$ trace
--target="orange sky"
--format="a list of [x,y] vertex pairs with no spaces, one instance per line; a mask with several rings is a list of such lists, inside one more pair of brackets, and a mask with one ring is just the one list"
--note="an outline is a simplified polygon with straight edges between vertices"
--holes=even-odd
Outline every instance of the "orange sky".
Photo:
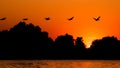
[[[43,31],[46,31],[50,34],[48,35],[54,39],[59,35],[63,35],[67,33],[73,35],[74,39],[79,36],[81,37],[82,36],[85,43],[85,44],[89,46],[92,40],[99,38],[101,38],[104,36],[116,36],[119,40],[120,38],[120,29],[119,31],[120,23],[120,0],[1,0],[0,3],[0,18],[3,17],[7,17],[7,20],[5,21],[0,21],[0,30],[7,29],[9,29],[20,21],[22,21],[22,18],[26,17],[30,19],[26,22],[28,23],[32,23],[41,27]],[[101,16],[101,20],[97,22],[93,20],[93,17],[99,17],[97,16]],[[67,20],[67,18],[71,17],[74,16],[75,18],[74,20],[70,21]],[[51,20],[49,21],[45,21],[44,18],[46,17],[51,17]]]

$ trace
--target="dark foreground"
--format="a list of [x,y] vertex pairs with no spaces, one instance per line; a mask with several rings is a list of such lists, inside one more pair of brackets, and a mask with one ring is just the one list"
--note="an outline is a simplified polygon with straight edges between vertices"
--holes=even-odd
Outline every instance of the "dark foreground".
[[83,42],[82,37],[78,37],[78,38],[74,40],[72,36],[72,35],[67,34],[59,36],[54,41],[49,37],[47,32],[42,32],[40,27],[39,26],[35,26],[32,24],[26,24],[25,22],[21,22],[19,23],[10,29],[8,30],[4,30],[0,32],[0,59],[3,60],[25,60],[29,59],[32,60],[41,60],[45,59],[54,60],[62,60],[62,59],[66,60],[70,59],[69,60],[87,59],[88,60],[92,59],[93,60],[97,59],[98,60],[120,60],[120,40],[119,40],[115,37],[114,36],[110,37],[111,36],[103,37],[102,39],[98,39],[93,41],[90,48],[88,49],[85,48],[85,44]]

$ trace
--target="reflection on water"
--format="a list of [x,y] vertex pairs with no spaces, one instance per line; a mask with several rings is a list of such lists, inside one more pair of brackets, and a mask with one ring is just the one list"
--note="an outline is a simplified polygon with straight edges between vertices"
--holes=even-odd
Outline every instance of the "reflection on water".
[[0,63],[0,68],[120,68],[120,61],[118,60],[119,61],[113,60],[17,60],[19,61],[15,60],[1,60]]

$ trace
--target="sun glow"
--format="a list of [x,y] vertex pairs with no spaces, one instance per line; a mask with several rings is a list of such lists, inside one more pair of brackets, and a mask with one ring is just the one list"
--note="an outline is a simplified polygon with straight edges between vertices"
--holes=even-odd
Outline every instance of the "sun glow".
[[83,42],[85,43],[86,47],[86,48],[90,48],[90,47],[92,43],[92,41],[96,40],[97,39],[99,38],[96,36],[91,36],[89,37],[85,37]]

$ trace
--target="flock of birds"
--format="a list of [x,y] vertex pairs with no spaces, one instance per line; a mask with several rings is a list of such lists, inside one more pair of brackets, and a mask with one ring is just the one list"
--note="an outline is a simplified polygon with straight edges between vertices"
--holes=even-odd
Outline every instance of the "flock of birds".
[[[92,18],[96,21],[99,21],[100,20],[100,16],[96,17],[98,18]],[[47,21],[52,19],[50,17],[46,17],[45,20],[47,20]],[[6,17],[4,17],[0,19],[1,21],[6,20]],[[74,19],[74,17],[73,17],[67,19],[70,21]],[[24,21],[28,20],[28,18],[23,18]]]

